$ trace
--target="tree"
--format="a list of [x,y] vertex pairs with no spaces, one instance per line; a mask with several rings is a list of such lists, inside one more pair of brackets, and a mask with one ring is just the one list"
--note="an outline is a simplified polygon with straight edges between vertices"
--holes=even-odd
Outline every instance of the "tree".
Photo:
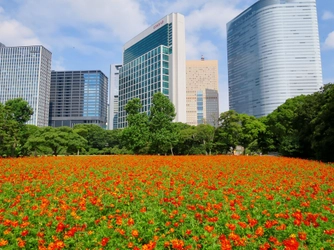
[[126,148],[132,151],[136,154],[142,153],[146,153],[149,145],[149,121],[148,117],[146,113],[140,113],[140,109],[143,108],[139,98],[135,98],[126,103],[125,109],[127,113],[127,117],[128,127],[125,128],[122,133],[122,137],[125,144]]
[[45,139],[41,134],[42,129],[40,129],[36,126],[30,125],[27,130],[28,132],[28,136],[24,145],[24,148],[27,150],[26,155],[29,155],[32,151],[34,156],[37,156],[37,151],[42,151],[41,149],[46,143],[45,144]]
[[45,146],[49,147],[52,151],[52,154],[56,156],[60,153],[61,150],[65,149],[68,143],[67,136],[67,134],[62,127],[60,128],[48,127],[46,127],[42,129],[41,136],[45,141]]
[[239,142],[241,146],[243,146],[245,150],[244,149],[244,153],[246,153],[246,149],[250,149],[252,151],[257,151],[258,149],[258,139],[259,135],[265,133],[266,129],[266,126],[260,120],[255,118],[254,116],[250,116],[246,114],[240,114],[239,116],[240,122],[241,120],[242,131]]
[[87,152],[94,152],[97,154],[107,146],[107,143],[106,130],[95,124],[76,124],[73,128],[74,132],[81,136],[82,137],[87,141],[85,148]]
[[5,104],[0,106],[0,131],[1,129],[0,137],[0,141],[2,141],[0,148],[2,152],[2,155],[8,155],[15,156],[20,155],[24,143],[22,138],[24,137],[25,129],[25,123],[30,120],[31,115],[33,114],[33,110],[26,101],[21,98],[15,98],[17,99],[8,100]]
[[215,140],[216,141],[215,145],[217,150],[221,152],[226,153],[230,151],[235,149],[238,144],[239,146],[241,136],[242,134],[242,125],[239,116],[240,115],[233,110],[229,110],[221,114],[219,118],[219,122],[220,124],[217,130]]
[[268,134],[272,137],[274,148],[281,154],[287,156],[296,156],[300,157],[302,153],[302,146],[300,143],[298,135],[298,131],[294,125],[295,124],[295,120],[298,115],[297,110],[304,104],[306,100],[306,96],[302,95],[287,100],[284,104],[280,105],[277,109],[267,116],[266,123],[267,128],[269,132]]
[[24,123],[28,122],[33,114],[33,109],[29,106],[28,102],[21,98],[17,98],[9,100],[5,103],[5,109],[7,110],[6,115],[7,113],[7,119],[16,121],[19,125],[23,125]]
[[174,131],[175,127],[172,123],[176,115],[174,106],[171,102],[168,97],[159,92],[153,95],[152,104],[149,117],[151,138],[151,152],[165,154],[170,150],[171,154],[173,154],[173,148],[177,143],[178,134],[175,130]]
[[334,162],[333,147],[334,149],[334,88],[334,84],[326,84],[321,90],[317,95],[317,93],[313,95],[315,99],[314,102],[313,109],[317,115],[311,120],[310,124],[313,129],[313,133],[310,139],[312,148],[317,159],[325,161],[329,161]]
[[195,136],[201,143],[206,155],[210,154],[211,156],[211,150],[212,150],[215,132],[215,128],[209,124],[201,124],[196,127],[196,134]]

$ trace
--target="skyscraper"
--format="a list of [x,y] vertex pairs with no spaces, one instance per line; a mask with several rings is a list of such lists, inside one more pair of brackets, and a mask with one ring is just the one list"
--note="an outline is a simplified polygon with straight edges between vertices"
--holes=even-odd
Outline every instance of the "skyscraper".
[[119,104],[118,106],[119,96],[119,71],[122,66],[121,64],[114,64],[110,66],[110,75],[109,96],[109,104],[108,125],[108,129],[112,130],[118,128],[118,112]]
[[2,44],[0,47],[0,102],[4,103],[8,100],[20,97],[27,101],[32,108],[34,113],[31,118],[27,123],[30,124],[40,126],[48,126],[49,111],[51,67],[51,52],[42,46],[30,46],[10,47],[6,47]]
[[218,60],[205,60],[202,56],[202,60],[194,60],[186,62],[186,77],[187,81],[186,92],[186,100],[187,122],[190,125],[195,125],[207,123],[217,127],[217,122],[219,115],[218,85]]
[[316,5],[316,0],[259,0],[227,24],[228,70],[229,94],[230,109],[258,117],[264,116],[270,113],[289,98],[303,94],[311,94],[319,90],[322,85],[322,74]]
[[124,108],[128,101],[134,98],[140,98],[143,106],[141,111],[149,113],[152,102],[153,93],[160,92],[167,96],[175,106],[176,112],[176,116],[175,121],[182,122],[186,122],[186,89],[185,60],[185,29],[184,16],[177,13],[173,13],[166,16],[148,28],[125,44],[123,48],[123,65],[120,70],[119,85],[119,101],[118,128],[126,127],[126,112]]
[[107,107],[108,85],[108,79],[100,70],[92,70],[90,71],[52,71],[51,79],[50,108],[50,118],[49,125],[54,127],[67,126],[72,127],[76,124],[95,124],[105,128],[107,120]]

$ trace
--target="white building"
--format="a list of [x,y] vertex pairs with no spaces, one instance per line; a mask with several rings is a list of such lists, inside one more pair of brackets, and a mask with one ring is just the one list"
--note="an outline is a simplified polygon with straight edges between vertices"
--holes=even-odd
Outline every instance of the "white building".
[[10,47],[5,47],[3,44],[0,48],[0,102],[4,103],[8,100],[20,97],[27,101],[32,108],[34,113],[28,123],[39,126],[48,126],[50,93],[51,73],[51,52],[46,49],[42,46],[32,46]]
[[122,66],[121,64],[112,64],[110,67],[110,74],[109,95],[109,101],[108,122],[108,129],[110,130],[117,129],[118,127],[118,112],[119,104],[118,106],[119,86],[119,71]]
[[124,109],[128,101],[134,98],[140,98],[143,106],[142,111],[149,113],[153,94],[157,92],[161,92],[167,96],[175,106],[176,112],[175,122],[186,122],[186,77],[185,26],[184,16],[177,13],[173,13],[166,16],[126,43],[123,48],[123,65],[120,70],[119,87],[119,101],[118,128],[122,128],[127,126],[126,119],[126,112]]
[[303,94],[311,94],[319,90],[323,83],[322,74],[316,5],[316,0],[260,0],[239,15],[227,24],[228,70],[229,92],[229,99],[230,109],[258,117],[264,116],[269,114],[288,99]]

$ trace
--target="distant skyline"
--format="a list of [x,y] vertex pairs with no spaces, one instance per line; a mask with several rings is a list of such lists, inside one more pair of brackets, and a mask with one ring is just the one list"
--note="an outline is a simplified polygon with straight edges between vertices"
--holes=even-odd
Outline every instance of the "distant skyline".
[[[0,0],[0,42],[8,46],[42,45],[52,52],[52,70],[100,70],[109,77],[110,65],[122,62],[122,51],[124,43],[171,12],[179,12],[185,16],[186,24],[186,38],[187,60],[200,60],[202,54],[208,60],[219,60],[219,84],[220,112],[228,111],[228,90],[226,44],[226,23],[227,23],[258,0],[195,0],[191,1],[181,0],[100,0],[91,1],[87,0]],[[317,0],[317,7],[324,83],[334,82],[334,0]]]

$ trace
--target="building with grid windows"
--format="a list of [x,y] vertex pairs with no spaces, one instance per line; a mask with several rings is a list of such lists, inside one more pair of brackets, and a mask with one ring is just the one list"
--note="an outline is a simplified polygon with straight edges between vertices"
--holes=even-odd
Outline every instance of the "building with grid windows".
[[321,63],[316,4],[316,0],[259,0],[227,24],[228,70],[229,94],[229,101],[230,109],[258,117],[264,116],[269,114],[288,99],[303,94],[311,94],[319,90],[323,83]]
[[27,101],[32,108],[34,113],[31,118],[27,123],[30,124],[40,126],[48,126],[49,110],[49,100],[51,68],[51,52],[42,46],[31,46],[7,47],[1,44],[0,49],[0,102],[4,103],[8,100],[16,98],[22,98]]
[[204,60],[203,56],[202,60],[194,60],[186,62],[186,101],[187,123],[190,125],[195,125],[206,123],[216,127],[219,115],[218,83],[218,60]]
[[148,28],[125,44],[123,48],[123,65],[119,73],[119,101],[118,128],[122,128],[127,127],[125,106],[129,100],[136,98],[140,98],[143,106],[141,111],[149,113],[153,94],[159,91],[167,96],[175,106],[176,114],[175,121],[182,122],[186,122],[186,89],[185,60],[185,29],[184,16],[177,13],[172,13]]
[[90,71],[52,71],[51,78],[50,105],[50,114],[49,125],[54,127],[67,126],[72,127],[76,124],[95,124],[105,128],[107,121],[107,109],[108,87],[108,79],[100,70],[92,70]]
[[119,96],[118,98],[119,92],[119,71],[122,66],[121,64],[114,64],[110,66],[110,75],[109,96],[109,103],[108,124],[108,129],[110,130],[117,129],[118,127],[118,112],[119,104],[118,106]]

